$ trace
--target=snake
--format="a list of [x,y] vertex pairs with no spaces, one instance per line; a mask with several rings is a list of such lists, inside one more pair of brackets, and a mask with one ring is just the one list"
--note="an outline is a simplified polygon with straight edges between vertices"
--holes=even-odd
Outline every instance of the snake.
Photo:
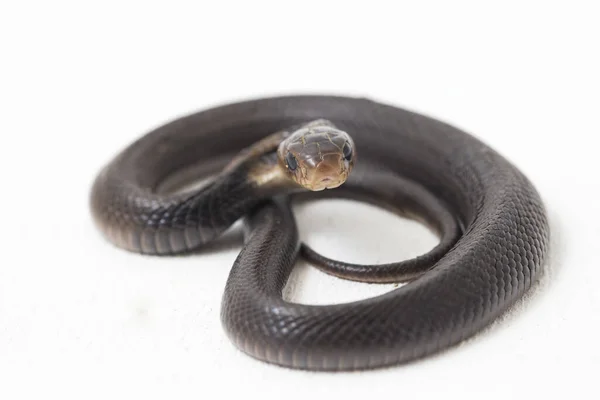
[[[106,239],[121,249],[149,255],[166,256],[200,250],[217,239],[239,220],[243,221],[243,244],[226,281],[221,306],[221,322],[227,336],[239,350],[259,360],[284,367],[318,371],[363,370],[408,363],[459,344],[492,323],[526,293],[541,276],[548,251],[550,234],[545,206],[533,184],[516,166],[475,136],[438,119],[403,108],[365,98],[323,95],[297,95],[259,98],[218,105],[173,120],[145,134],[117,154],[100,170],[91,187],[90,204],[93,220]],[[411,259],[385,264],[359,264],[327,258],[301,242],[293,211],[294,202],[337,197],[367,202],[420,221],[435,231],[440,241],[431,251]],[[323,305],[302,304],[284,299],[283,291],[298,258],[303,257],[325,272],[346,279],[375,283],[404,282],[384,294],[351,302]],[[188,185],[201,180],[200,186]]]

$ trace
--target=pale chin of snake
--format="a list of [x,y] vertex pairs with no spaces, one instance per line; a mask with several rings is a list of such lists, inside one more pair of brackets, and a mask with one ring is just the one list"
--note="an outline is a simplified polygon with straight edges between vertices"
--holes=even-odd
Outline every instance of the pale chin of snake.
[[[375,368],[408,362],[453,346],[476,334],[521,298],[540,277],[548,249],[549,229],[544,205],[532,183],[512,164],[480,140],[444,122],[406,110],[366,99],[334,96],[287,96],[251,100],[220,106],[177,119],[150,132],[122,151],[100,172],[92,187],[91,208],[95,222],[108,240],[118,246],[138,253],[168,255],[192,251],[214,240],[241,217],[245,221],[245,241],[227,280],[221,304],[221,321],[229,338],[240,350],[260,360],[290,368],[333,371]],[[413,259],[381,265],[361,265],[329,259],[300,244],[296,224],[288,201],[296,196],[323,196],[343,196],[365,201],[417,217],[440,233],[440,242],[431,251]],[[284,177],[269,164],[251,167],[243,161],[200,189],[182,193],[168,193],[154,190],[171,174],[197,163],[216,164],[274,133],[319,119],[330,121],[330,127],[349,133],[360,158],[344,183],[336,189],[309,193],[279,193],[272,191]],[[330,274],[353,280],[409,283],[382,295],[350,303],[320,306],[291,303],[282,298],[282,291],[301,249],[302,255]],[[315,189],[337,186],[335,175],[311,181]],[[287,167],[294,167],[301,154],[291,147]],[[336,143],[346,156],[352,152]],[[260,175],[271,170],[272,176]]]

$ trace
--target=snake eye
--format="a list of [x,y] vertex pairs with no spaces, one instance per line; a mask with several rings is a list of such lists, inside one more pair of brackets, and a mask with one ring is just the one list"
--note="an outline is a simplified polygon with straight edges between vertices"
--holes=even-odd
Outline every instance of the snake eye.
[[292,171],[296,170],[298,166],[297,160],[291,152],[288,152],[285,158],[286,163],[289,170]]
[[352,149],[348,142],[347,141],[344,145],[342,150],[344,158],[349,161],[352,159],[352,155],[353,155]]

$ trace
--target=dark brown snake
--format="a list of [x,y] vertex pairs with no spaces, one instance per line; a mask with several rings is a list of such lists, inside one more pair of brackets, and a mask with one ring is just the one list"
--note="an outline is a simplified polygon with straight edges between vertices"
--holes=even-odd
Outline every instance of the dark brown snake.
[[[506,310],[530,288],[540,274],[548,246],[549,228],[541,198],[526,177],[502,156],[467,133],[435,119],[365,99],[321,96],[295,96],[262,99],[221,106],[178,119],[154,130],[130,145],[102,170],[92,187],[91,208],[96,223],[110,241],[128,250],[151,254],[172,254],[192,250],[215,239],[242,216],[245,220],[245,243],[232,268],[223,296],[221,317],[226,332],[238,348],[256,358],[287,367],[318,370],[364,369],[405,362],[442,350],[476,333]],[[427,254],[411,260],[379,266],[351,264],[328,259],[299,244],[297,228],[289,205],[290,199],[309,195],[342,196],[368,201],[424,221],[440,233],[440,243]],[[301,247],[302,254],[325,271],[345,278],[375,282],[409,281],[405,285],[377,297],[344,304],[321,306],[290,303],[282,298],[282,292]],[[208,176],[226,167],[200,189],[173,191],[168,182]],[[341,185],[338,189],[314,192],[301,188],[320,189]]]

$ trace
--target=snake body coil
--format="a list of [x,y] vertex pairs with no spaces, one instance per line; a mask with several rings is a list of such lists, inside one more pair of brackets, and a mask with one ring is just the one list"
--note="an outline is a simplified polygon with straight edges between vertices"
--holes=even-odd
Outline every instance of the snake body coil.
[[[229,336],[241,350],[261,360],[289,367],[322,370],[364,369],[408,361],[453,345],[477,332],[519,299],[539,276],[548,246],[548,223],[540,197],[527,179],[503,157],[473,137],[449,125],[415,113],[363,99],[317,96],[297,96],[254,100],[218,107],[176,120],[149,133],[120,153],[98,176],[92,190],[92,212],[99,227],[111,241],[132,251],[165,255],[190,250],[214,239],[240,217],[246,215],[246,240],[227,281],[222,307],[222,321]],[[282,299],[282,292],[299,250],[298,233],[286,197],[278,197],[276,192],[263,189],[248,177],[253,173],[243,161],[229,174],[221,175],[202,190],[173,194],[160,191],[161,184],[174,174],[199,163],[219,169],[238,152],[271,133],[323,117],[352,136],[360,159],[344,185],[331,191],[373,200],[424,218],[440,231],[443,239],[426,262],[430,264],[426,271],[406,263],[406,273],[418,278],[384,295],[351,303],[323,306],[293,304]],[[369,267],[367,271],[355,269],[351,275],[383,274],[374,281],[387,281],[386,274]],[[331,272],[340,266],[327,261]]]

